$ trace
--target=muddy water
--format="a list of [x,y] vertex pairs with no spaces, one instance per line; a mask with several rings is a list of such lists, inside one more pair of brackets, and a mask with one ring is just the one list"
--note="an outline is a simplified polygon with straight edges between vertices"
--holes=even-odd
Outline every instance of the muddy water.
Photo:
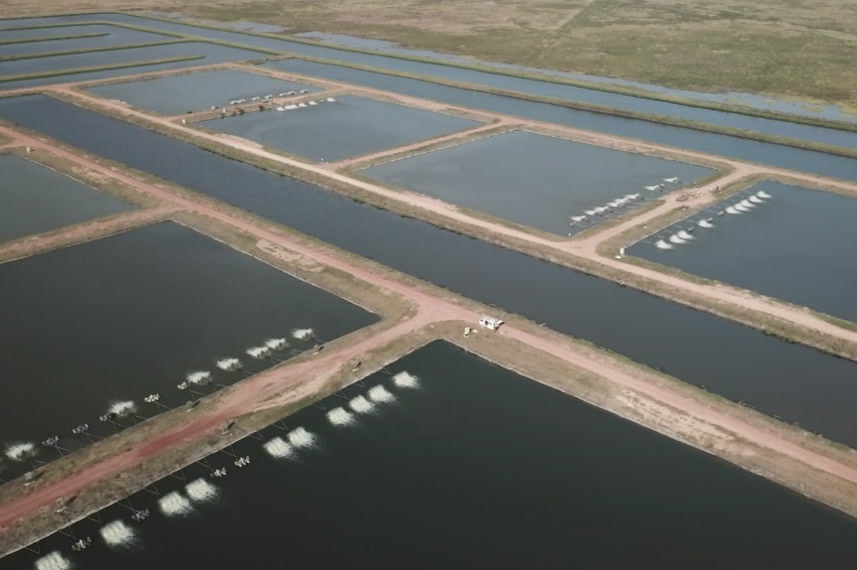
[[[296,450],[292,459],[275,459],[265,452],[264,443],[289,432],[274,427],[264,431],[261,440],[247,438],[229,451],[251,459],[249,467],[235,468],[233,456],[221,452],[182,472],[181,477],[162,480],[124,503],[98,514],[102,523],[86,521],[71,528],[75,537],[93,536],[93,546],[81,553],[72,552],[68,536],[56,535],[39,544],[43,555],[58,549],[80,570],[173,568],[262,570],[272,567],[410,569],[465,568],[629,568],[641,559],[661,569],[847,569],[857,554],[857,525],[854,521],[751,474],[474,357],[439,341],[389,366],[391,373],[406,371],[419,376],[419,389],[399,388],[388,374],[378,373],[319,404],[329,411],[381,384],[396,400],[364,414],[353,412],[355,424],[334,427],[319,407],[309,407],[284,421],[287,431],[301,426],[316,435],[316,448]],[[167,517],[158,509],[158,497],[180,490],[200,476],[219,491],[211,502],[194,503],[187,515]],[[135,532],[134,542],[110,548],[99,535],[101,526],[119,519]],[[0,561],[1,570],[30,570],[38,554],[22,552]],[[140,524],[132,522],[129,507],[151,509],[150,518]],[[209,478],[210,470],[226,466],[226,478]]]
[[790,344],[750,328],[596,278],[355,201],[341,195],[221,157],[168,137],[40,95],[0,101],[0,116],[100,155],[113,159],[248,210],[350,251],[486,303],[496,304],[563,333],[578,336],[734,400],[740,400],[852,446],[857,444],[857,426],[853,420],[853,402],[857,400],[857,365],[796,344]]
[[[272,359],[253,361],[244,351],[272,337],[290,337],[294,328],[314,328],[319,339],[330,340],[374,322],[377,316],[176,223],[163,223],[96,241],[0,265],[0,320],[1,368],[4,372],[0,405],[0,442],[3,448],[17,441],[39,442],[53,435],[60,435],[63,447],[74,448],[89,442],[85,436],[74,437],[70,430],[86,421],[99,434],[113,433],[113,426],[97,420],[115,401],[135,401],[143,418],[160,411],[160,407],[142,402],[151,393],[161,393],[161,403],[173,408],[196,396],[175,388],[190,371],[211,371],[215,383],[228,385],[243,377],[242,372],[221,372],[214,361],[226,357],[239,357],[251,372],[275,365]],[[19,472],[26,465],[10,463],[2,458],[8,469],[0,478]],[[311,348],[315,341],[288,340],[299,351]],[[38,459],[49,460],[56,457],[54,450],[44,450]],[[136,421],[130,418],[120,421],[124,426]],[[277,353],[280,360],[295,353]]]

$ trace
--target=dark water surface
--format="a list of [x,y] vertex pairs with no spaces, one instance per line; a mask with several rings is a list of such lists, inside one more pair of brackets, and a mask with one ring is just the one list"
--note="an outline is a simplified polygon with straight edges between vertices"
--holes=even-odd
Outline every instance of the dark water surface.
[[59,172],[16,155],[0,155],[0,227],[0,242],[55,229],[60,227],[85,221],[94,218],[129,211],[134,207],[105,192],[101,192]]
[[[71,435],[72,428],[87,421],[96,431],[104,428],[97,419],[116,401],[135,400],[143,416],[151,416],[157,408],[141,400],[150,393],[161,392],[163,404],[173,407],[194,397],[175,388],[191,370],[211,371],[215,382],[229,384],[243,377],[240,372],[222,372],[215,367],[216,359],[238,356],[252,372],[272,366],[272,359],[254,362],[243,351],[272,337],[288,337],[294,348],[310,349],[314,341],[300,342],[290,339],[293,328],[313,328],[321,339],[333,339],[376,321],[375,315],[176,223],[163,223],[100,240],[0,265],[0,346],[0,370],[4,370],[0,408],[0,443],[4,447],[19,441],[40,442],[51,435],[60,435],[63,447],[80,447],[87,439]],[[39,459],[54,459],[56,452],[45,450]],[[9,464],[4,479],[23,465]]]
[[109,25],[91,25],[58,29],[64,33],[58,34],[56,29],[47,29],[27,30],[28,36],[23,35],[24,30],[12,31],[0,31],[0,42],[21,39],[51,37],[51,30],[56,35],[69,36],[93,34],[108,34],[103,36],[83,38],[72,38],[20,43],[10,43],[0,45],[0,57],[20,56],[27,54],[36,54],[87,49],[106,48],[123,45],[154,43],[177,39],[173,36],[169,36]]
[[229,69],[217,69],[164,77],[99,86],[86,89],[91,93],[104,98],[122,100],[136,107],[169,115],[177,114],[192,110],[204,109],[214,105],[221,107],[227,105],[230,100],[245,99],[249,101],[252,97],[304,89],[317,92],[317,87],[296,83],[262,75]]
[[215,155],[191,145],[42,95],[0,100],[0,116],[93,153],[130,165],[245,209],[352,252],[483,302],[495,304],[566,334],[578,336],[734,400],[741,400],[849,445],[857,445],[857,424],[853,419],[853,402],[857,401],[857,363],[833,357],[803,346],[786,342],[741,325],[563,267],[386,211],[320,188]]
[[480,122],[455,116],[383,101],[349,95],[344,95],[331,102],[324,100],[317,105],[271,113],[251,113],[241,116],[203,121],[202,125],[209,129],[234,135],[314,160],[331,162],[413,143],[480,126]]
[[[672,160],[625,152],[525,131],[516,131],[488,137],[380,164],[360,171],[365,176],[528,226],[561,235],[579,231],[625,212],[682,185],[686,185],[713,172],[713,169]],[[597,207],[609,208],[607,212],[592,215],[585,212]],[[585,220],[570,225],[570,216],[586,216]],[[609,207],[609,203],[629,197],[626,204]],[[649,191],[645,187],[663,184],[663,189]],[[664,177],[681,179],[675,183],[665,183]],[[538,182],[533,179],[537,172]]]
[[[691,273],[746,288],[857,322],[857,258],[854,254],[854,246],[857,241],[857,199],[828,192],[807,189],[766,180],[754,185],[745,191],[628,249],[628,253]],[[682,229],[697,227],[693,240],[669,250],[659,249],[652,244]],[[753,205],[747,213],[717,216],[718,212],[753,195],[760,190],[773,197]],[[711,217],[715,228],[698,228],[697,222]]]
[[[189,482],[203,476],[220,494],[211,502],[195,502],[187,516],[164,516],[153,493],[140,492],[126,503],[153,513],[143,524],[131,521],[129,509],[117,505],[99,514],[103,523],[83,522],[70,529],[78,537],[92,536],[94,545],[82,553],[72,552],[70,538],[57,534],[39,544],[43,555],[58,549],[78,570],[127,569],[203,570],[372,568],[379,570],[459,568],[626,569],[640,564],[669,570],[850,569],[857,554],[857,524],[849,518],[730,465],[474,357],[446,343],[436,342],[390,366],[391,372],[407,371],[419,376],[419,389],[402,388],[382,372],[323,401],[323,407],[349,406],[348,400],[382,384],[396,400],[355,416],[354,425],[332,426],[320,408],[308,407],[284,421],[287,430],[303,427],[316,435],[316,448],[295,450],[292,458],[273,459],[263,445],[277,436],[288,440],[287,431],[269,427],[261,440],[247,439],[234,446],[235,454],[252,458],[249,467],[235,468],[232,456],[220,452],[208,458],[210,468],[227,467],[226,478],[211,478],[209,469],[198,464],[182,472]],[[134,541],[124,546],[106,546],[99,529],[119,519],[135,532]],[[30,570],[38,554],[22,552],[0,561],[1,570]],[[187,483],[171,477],[154,485],[161,495],[183,490]]]

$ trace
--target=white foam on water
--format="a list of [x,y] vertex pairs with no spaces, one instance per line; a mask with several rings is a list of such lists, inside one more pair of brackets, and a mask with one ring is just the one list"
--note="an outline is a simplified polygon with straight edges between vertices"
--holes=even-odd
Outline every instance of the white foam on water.
[[296,329],[292,331],[292,336],[299,340],[307,340],[313,337],[314,333],[313,329],[309,328],[303,329]]
[[189,382],[193,384],[203,384],[211,380],[211,373],[207,371],[195,371],[187,374],[186,379]]
[[750,202],[754,203],[755,204],[760,204],[764,203],[764,200],[759,197],[755,195],[753,195],[748,198]]
[[755,207],[753,203],[751,203],[749,199],[743,199],[739,204],[749,209],[749,208],[753,208]]
[[336,425],[348,425],[354,423],[354,415],[341,407],[337,407],[327,412],[327,417],[331,424]]
[[267,357],[271,353],[270,349],[266,346],[262,346],[258,347],[252,347],[247,349],[246,352],[251,357],[259,359]]
[[217,361],[216,364],[218,368],[225,371],[229,371],[236,370],[241,368],[242,364],[240,360],[236,358],[225,358]]
[[10,459],[16,461],[22,461],[36,455],[36,449],[34,444],[30,442],[21,442],[9,446],[6,451],[6,456]]
[[656,191],[660,189],[660,185],[653,185],[651,186],[645,186],[644,188],[649,191]]
[[740,214],[740,212],[733,206],[729,206],[724,210],[729,214]]
[[185,490],[189,498],[197,502],[206,502],[215,499],[218,494],[218,488],[213,485],[204,478],[199,478],[186,485]]
[[380,403],[389,402],[395,400],[395,396],[390,392],[388,391],[386,387],[382,385],[378,385],[368,390],[367,394],[370,400],[374,402]]
[[666,241],[662,239],[657,242],[656,242],[655,246],[660,249],[673,249],[673,246],[666,242]]
[[302,448],[311,447],[315,444],[316,438],[314,434],[302,427],[300,427],[291,431],[288,435],[289,443],[296,448]]
[[756,196],[763,199],[768,199],[772,198],[772,196],[766,192],[764,191],[760,191],[756,193]]
[[275,437],[264,444],[263,446],[266,452],[273,457],[278,458],[288,458],[294,454],[294,447],[279,437]]
[[276,351],[282,350],[288,347],[288,344],[285,338],[281,338],[273,339],[273,338],[265,341],[265,345],[272,350],[278,350]]
[[414,375],[406,371],[403,371],[393,376],[393,380],[396,386],[403,388],[416,388],[419,384],[419,379]]
[[114,520],[101,528],[100,533],[103,539],[108,546],[126,546],[133,542],[135,538],[135,531],[122,520]]
[[158,502],[161,512],[167,516],[186,515],[192,511],[191,502],[178,491],[174,491],[160,498]]
[[366,413],[371,412],[374,408],[373,403],[368,400],[363,396],[361,395],[350,400],[349,405],[355,412],[360,413]]
[[688,241],[694,239],[694,238],[690,233],[685,230],[681,230],[675,235],[677,235],[681,238]]
[[674,244],[680,245],[686,243],[686,241],[676,234],[673,235],[669,237],[669,241]]
[[136,411],[136,406],[133,401],[122,401],[120,402],[116,402],[112,404],[108,411],[113,414],[120,416],[126,416],[131,414]]
[[706,220],[703,220],[697,223],[698,227],[709,229],[714,228],[714,225],[710,222]]
[[749,208],[747,208],[740,203],[738,203],[733,206],[736,211],[741,212],[747,212]]
[[36,560],[35,565],[36,570],[69,570],[73,564],[58,551],[54,551]]

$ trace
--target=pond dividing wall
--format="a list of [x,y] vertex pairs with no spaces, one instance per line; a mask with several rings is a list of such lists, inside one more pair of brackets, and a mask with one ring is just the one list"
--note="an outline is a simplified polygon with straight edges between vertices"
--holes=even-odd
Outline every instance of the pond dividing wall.
[[[435,342],[361,381],[267,429],[176,474],[68,529],[72,537],[56,534],[38,544],[41,554],[22,551],[0,561],[0,570],[31,570],[35,561],[56,553],[77,570],[187,568],[263,570],[279,565],[306,569],[353,568],[399,569],[476,568],[629,568],[640,560],[665,569],[849,569],[857,552],[857,522],[731,465],[479,359],[445,342]],[[70,548],[75,539],[92,538],[92,545],[80,553]],[[133,512],[148,509],[149,516],[141,522],[133,521]],[[235,465],[238,458],[250,459],[244,468]],[[225,477],[214,476],[214,469],[225,469]]]
[[161,177],[288,226],[306,234],[485,303],[494,304],[563,333],[580,337],[736,401],[743,401],[840,442],[857,446],[857,426],[853,421],[853,402],[857,400],[856,363],[769,336],[754,329],[563,267],[365,204],[322,188],[227,159],[194,146],[88,110],[42,96],[32,96],[0,101],[0,116],[94,153]]

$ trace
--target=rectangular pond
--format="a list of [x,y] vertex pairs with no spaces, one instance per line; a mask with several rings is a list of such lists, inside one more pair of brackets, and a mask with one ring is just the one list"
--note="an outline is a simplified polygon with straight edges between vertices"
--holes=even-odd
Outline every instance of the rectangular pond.
[[366,204],[320,187],[225,158],[178,140],[48,97],[38,95],[0,100],[0,116],[94,154],[129,165],[256,214],[333,245],[479,301],[504,308],[560,332],[579,337],[735,401],[741,401],[849,445],[857,447],[857,425],[854,421],[853,401],[857,401],[857,363],[784,341],[749,327],[564,267]]
[[731,284],[857,322],[857,304],[854,294],[857,289],[857,258],[852,250],[857,238],[857,198],[798,187],[772,181],[764,181],[694,216],[675,224],[627,249],[627,253],[693,274]]
[[[87,26],[64,28],[66,36],[94,34],[105,34],[99,36],[71,38],[19,43],[6,43],[0,44],[0,57],[8,57],[88,49],[107,48],[124,45],[144,44],[175,40],[175,37],[114,26],[104,25]],[[29,32],[37,37],[44,37],[39,34],[46,30],[32,30]],[[0,42],[8,41],[5,32],[0,31]]]
[[44,232],[99,217],[130,211],[133,206],[107,193],[99,191],[55,170],[16,155],[0,155],[0,205],[0,242]]
[[477,121],[408,106],[350,95],[345,95],[330,101],[323,99],[295,108],[285,106],[273,115],[266,113],[251,113],[241,116],[205,121],[199,124],[210,129],[231,134],[317,161],[331,162],[384,150],[476,127],[483,124]]
[[[202,42],[184,42],[179,43],[74,54],[50,56],[18,60],[9,60],[0,62],[0,77],[27,74],[60,72],[66,70],[113,65],[187,56],[206,56],[183,65],[201,65],[223,61],[249,60],[261,58],[263,53]],[[0,83],[0,89],[10,89],[15,87],[5,83]],[[51,82],[56,82],[55,77]]]
[[254,97],[270,94],[277,95],[282,92],[307,90],[311,92],[319,90],[316,87],[274,78],[269,76],[233,70],[207,70],[198,72],[92,87],[86,89],[92,94],[109,99],[121,100],[139,108],[167,115],[171,115],[208,108],[212,106],[225,106],[232,100],[243,99],[249,100]]
[[658,197],[663,193],[691,183],[712,173],[714,169],[661,158],[625,152],[526,131],[514,131],[380,164],[360,172],[368,177],[527,226],[562,235],[574,233]]
[[[232,384],[246,373],[265,369],[277,362],[271,358],[255,360],[244,351],[264,344],[267,339],[286,338],[295,350],[278,351],[274,356],[281,360],[313,346],[317,339],[330,340],[377,321],[376,315],[176,223],[162,223],[115,236],[0,265],[0,324],[0,367],[4,372],[0,426],[6,471],[0,477],[7,478],[25,468],[26,462],[13,463],[8,453],[15,444],[30,442],[39,449],[39,442],[56,434],[67,450],[89,442],[85,435],[72,435],[72,428],[88,422],[95,433],[112,433],[112,427],[98,420],[118,402],[134,402],[139,416],[152,416],[163,405],[174,407],[196,396],[176,388],[193,371],[210,372],[214,384]],[[240,370],[220,371],[217,361],[236,357],[246,365]],[[313,329],[314,337],[303,340],[292,339],[293,329]],[[56,457],[54,449],[42,449],[37,459],[50,460]],[[154,392],[162,395],[158,405],[144,403],[143,399]],[[213,385],[198,386],[199,393],[212,391]],[[124,425],[136,420],[131,416],[116,420]]]
[[[857,554],[857,523],[852,519],[733,466],[477,358],[449,344],[437,341],[391,365],[388,374],[378,373],[264,431],[259,439],[248,438],[220,453],[169,478],[100,513],[97,520],[84,521],[39,543],[40,554],[22,551],[0,560],[0,570],[43,570],[34,563],[49,556],[72,565],[76,570],[178,568],[222,570],[288,567],[307,569],[352,568],[396,569],[483,568],[631,568],[641,561],[666,570],[850,569]],[[89,536],[93,543],[79,553],[70,545]],[[133,512],[147,509],[149,517],[135,522]],[[236,457],[249,457],[249,466],[236,467]],[[225,467],[225,477],[212,475]]]

